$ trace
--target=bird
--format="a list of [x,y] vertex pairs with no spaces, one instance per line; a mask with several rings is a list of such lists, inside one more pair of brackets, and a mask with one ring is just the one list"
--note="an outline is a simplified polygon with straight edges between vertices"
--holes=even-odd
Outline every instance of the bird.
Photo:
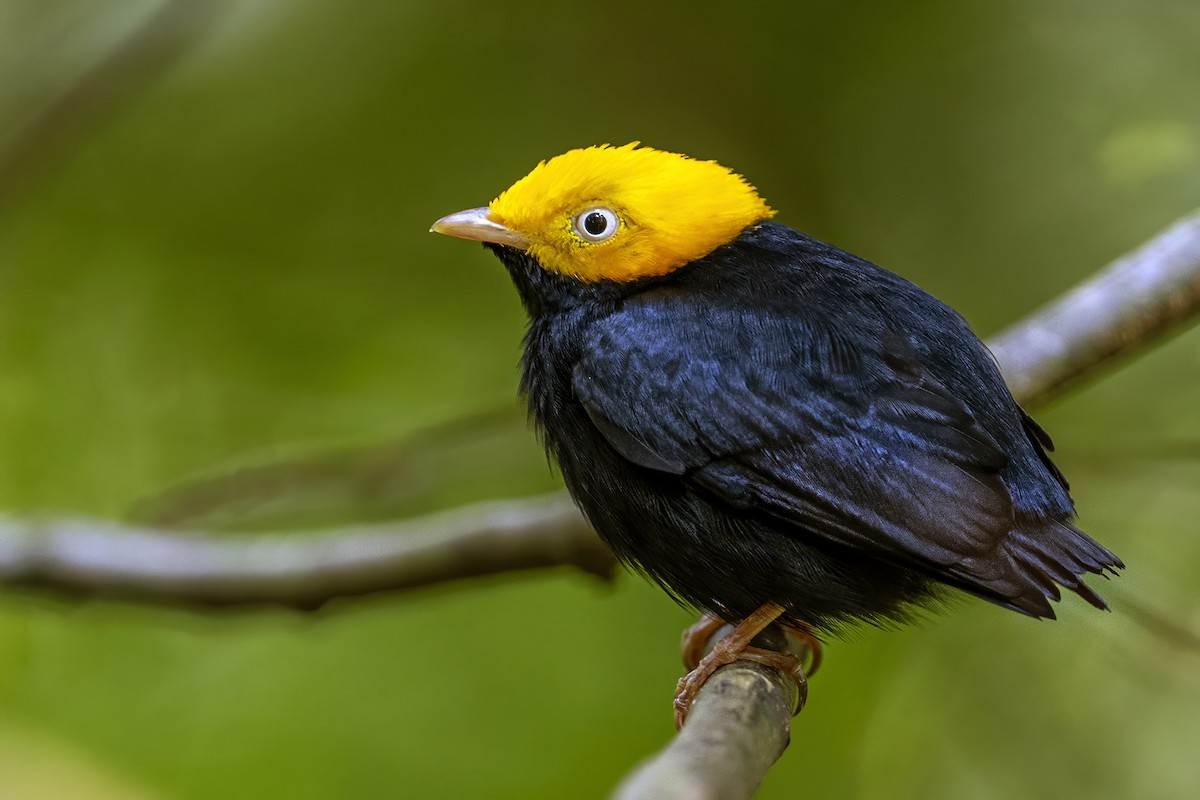
[[707,617],[695,628],[706,637],[725,621],[735,627],[707,656],[685,637],[685,661],[691,669],[676,689],[676,724],[682,725],[694,695],[717,667],[743,657],[785,668],[802,680],[804,672],[791,657],[750,645],[756,634],[776,622],[813,642],[857,624],[892,625],[910,621],[956,589],[1032,618],[1052,618],[1063,587],[1102,610],[1106,602],[1082,580],[1084,574],[1116,575],[1124,564],[1076,526],[1068,482],[1049,457],[1053,441],[1012,397],[992,356],[961,315],[913,283],[875,264],[775,221],[776,213],[743,176],[720,164],[634,143],[578,148],[541,162],[488,205],[444,216],[430,230],[483,243],[504,265],[529,316],[520,363],[520,388],[532,421],[579,509],[617,557]]

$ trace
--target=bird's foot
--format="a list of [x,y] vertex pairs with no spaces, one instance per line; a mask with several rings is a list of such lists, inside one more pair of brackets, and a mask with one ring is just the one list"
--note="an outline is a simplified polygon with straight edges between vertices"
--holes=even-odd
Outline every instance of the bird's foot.
[[[682,728],[692,703],[700,689],[712,674],[721,667],[739,660],[748,660],[778,669],[791,677],[796,683],[799,694],[798,708],[803,706],[807,690],[807,675],[802,657],[791,650],[777,650],[753,646],[749,643],[781,615],[785,609],[774,603],[767,603],[732,629],[730,633],[718,641],[708,655],[703,654],[709,639],[727,623],[712,614],[706,614],[684,633],[682,645],[684,664],[690,670],[677,684],[674,703],[676,728]],[[787,630],[802,641],[811,655],[810,672],[820,663],[820,645],[810,631],[789,625]]]

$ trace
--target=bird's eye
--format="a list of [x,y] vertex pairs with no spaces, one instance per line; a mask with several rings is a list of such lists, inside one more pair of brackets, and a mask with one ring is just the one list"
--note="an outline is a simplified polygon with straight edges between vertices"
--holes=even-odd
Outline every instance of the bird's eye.
[[573,226],[576,233],[587,242],[596,243],[605,241],[613,236],[620,227],[620,219],[614,211],[606,207],[594,207],[583,210],[574,217]]

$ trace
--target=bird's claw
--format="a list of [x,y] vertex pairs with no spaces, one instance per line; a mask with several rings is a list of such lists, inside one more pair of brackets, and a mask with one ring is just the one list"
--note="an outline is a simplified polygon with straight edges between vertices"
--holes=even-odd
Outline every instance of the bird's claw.
[[[681,729],[698,692],[715,671],[721,667],[739,660],[747,660],[778,669],[795,681],[798,693],[797,713],[806,700],[808,675],[815,671],[821,660],[821,645],[809,629],[793,624],[786,624],[785,630],[805,645],[799,650],[790,646],[786,649],[770,649],[751,645],[751,641],[783,614],[783,606],[769,602],[749,616],[716,642],[709,654],[703,655],[711,638],[728,624],[709,612],[683,633],[682,652],[684,664],[690,671],[677,682],[674,703],[674,716],[677,729]],[[804,663],[806,657],[810,661],[807,670]]]
[[807,676],[802,659],[791,652],[784,652],[749,646],[739,649],[720,647],[724,640],[710,654],[702,659],[698,665],[678,681],[674,701],[674,718],[677,731],[682,729],[696,695],[716,670],[737,661],[749,661],[777,669],[792,679],[796,684],[798,695],[796,714],[803,706],[807,697]]

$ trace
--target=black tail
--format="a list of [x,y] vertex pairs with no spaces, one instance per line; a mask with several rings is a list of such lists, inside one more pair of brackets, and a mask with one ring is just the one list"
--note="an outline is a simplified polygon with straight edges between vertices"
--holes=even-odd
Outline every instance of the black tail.
[[1115,575],[1124,565],[1119,558],[1084,533],[1068,523],[1043,521],[1023,529],[1013,529],[1002,545],[1002,550],[1021,579],[1019,591],[1006,597],[987,597],[994,602],[1037,618],[1054,618],[1055,614],[1049,602],[1061,599],[1060,586],[1073,591],[1098,609],[1107,610],[1108,606],[1100,596],[1083,582],[1082,575],[1086,573]]

